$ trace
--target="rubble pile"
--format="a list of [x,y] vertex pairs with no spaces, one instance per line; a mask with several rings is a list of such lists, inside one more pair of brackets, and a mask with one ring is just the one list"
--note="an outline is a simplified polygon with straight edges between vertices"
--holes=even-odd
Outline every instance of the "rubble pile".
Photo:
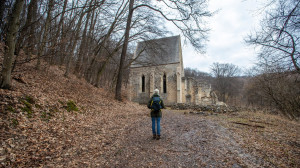
[[190,104],[178,103],[171,106],[171,109],[178,110],[189,110],[193,111],[191,113],[211,112],[215,113],[219,113],[236,112],[240,110],[236,107],[233,107],[225,105],[196,105]]

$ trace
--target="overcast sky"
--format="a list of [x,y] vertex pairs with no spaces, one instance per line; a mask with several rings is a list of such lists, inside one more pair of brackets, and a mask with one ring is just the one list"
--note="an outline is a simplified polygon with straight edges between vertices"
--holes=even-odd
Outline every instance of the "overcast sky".
[[261,16],[257,11],[257,10],[261,4],[255,0],[210,0],[210,4],[209,9],[213,11],[219,10],[219,12],[209,19],[211,31],[209,37],[209,41],[207,44],[206,54],[202,54],[196,53],[191,46],[182,44],[183,46],[183,56],[184,68],[188,67],[195,68],[201,71],[206,72],[210,72],[210,67],[214,62],[225,63],[231,63],[238,66],[243,69],[253,66],[256,57],[253,46],[247,46],[244,41],[244,38],[256,27],[258,27]]

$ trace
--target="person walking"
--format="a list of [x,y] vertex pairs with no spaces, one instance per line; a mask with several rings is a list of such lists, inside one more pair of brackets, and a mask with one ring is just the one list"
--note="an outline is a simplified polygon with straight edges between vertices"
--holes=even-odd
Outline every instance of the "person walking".
[[[161,138],[160,125],[160,121],[162,116],[162,112],[161,109],[164,108],[165,108],[163,101],[160,97],[159,94],[159,90],[155,88],[154,93],[150,99],[147,106],[148,106],[149,109],[151,109],[151,111],[152,127],[153,139],[159,140]],[[155,129],[156,128],[158,129]]]

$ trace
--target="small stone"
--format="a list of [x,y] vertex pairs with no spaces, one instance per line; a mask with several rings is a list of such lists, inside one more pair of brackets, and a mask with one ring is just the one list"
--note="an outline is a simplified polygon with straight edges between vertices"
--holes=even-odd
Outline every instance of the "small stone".
[[235,163],[232,165],[232,168],[241,168],[241,166]]
[[0,155],[4,155],[5,153],[5,149],[1,147],[0,148]]
[[10,156],[10,160],[14,162],[16,159],[16,154],[11,153]]
[[6,156],[0,156],[0,162],[4,162],[6,160]]

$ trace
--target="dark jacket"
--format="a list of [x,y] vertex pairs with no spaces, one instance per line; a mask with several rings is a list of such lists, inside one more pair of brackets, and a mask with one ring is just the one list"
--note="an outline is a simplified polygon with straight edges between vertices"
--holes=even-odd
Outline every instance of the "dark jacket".
[[[151,117],[162,117],[162,113],[161,110],[157,111],[153,111],[155,110],[153,108],[152,110],[150,106],[151,104],[153,96],[154,97],[161,97],[159,95],[155,94],[150,98],[150,99],[147,106],[150,110],[151,109]],[[165,108],[164,104],[162,99],[160,98],[161,100],[161,104],[162,108]]]

